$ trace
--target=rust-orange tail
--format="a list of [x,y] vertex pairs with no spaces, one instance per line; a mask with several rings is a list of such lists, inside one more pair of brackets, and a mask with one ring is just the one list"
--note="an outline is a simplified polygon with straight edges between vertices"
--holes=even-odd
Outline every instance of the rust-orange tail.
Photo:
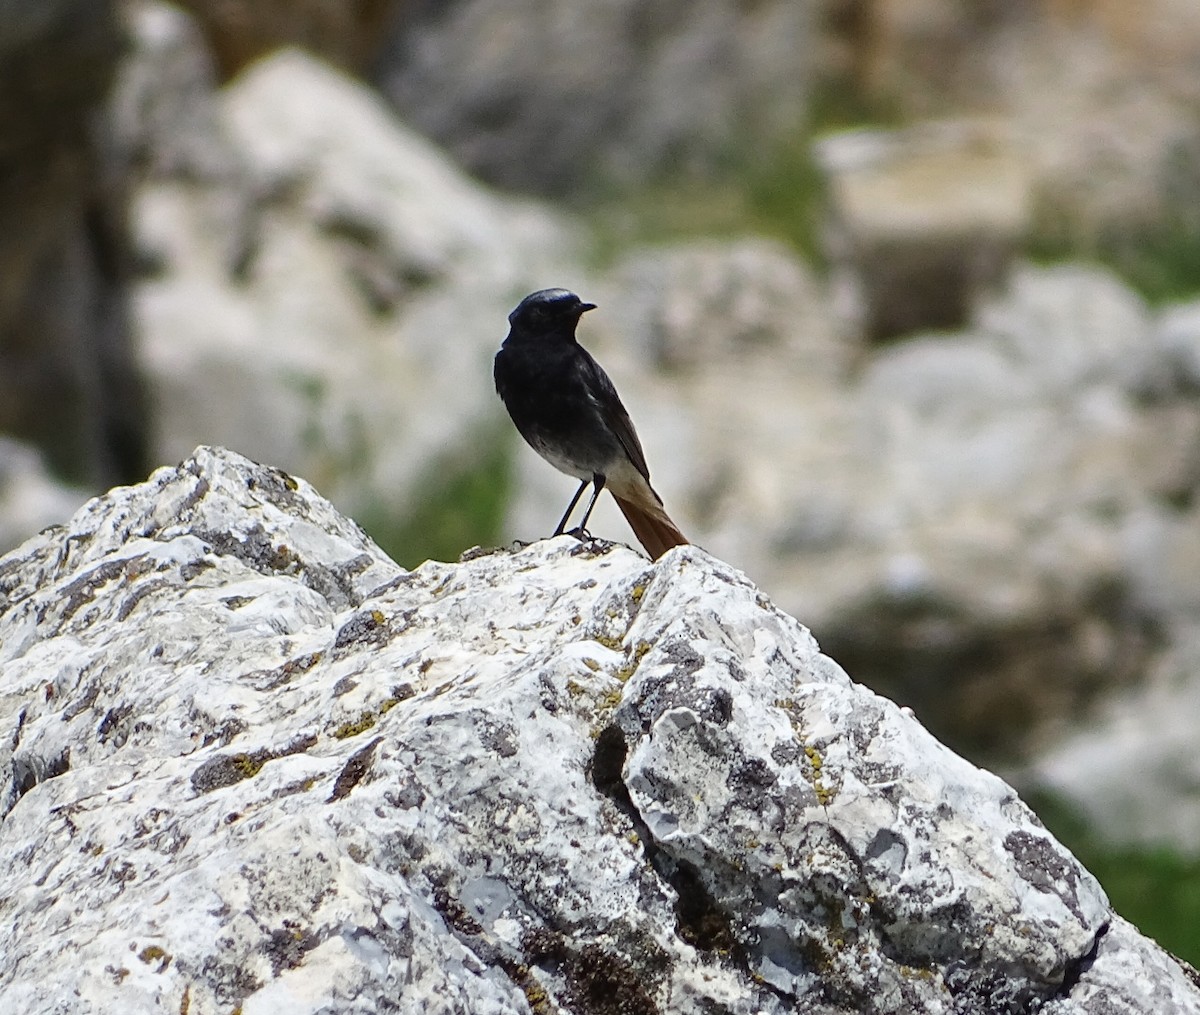
[[671,520],[659,503],[649,508],[641,506],[614,494],[614,499],[632,530],[652,560],[656,560],[665,552],[675,546],[688,544],[688,540]]

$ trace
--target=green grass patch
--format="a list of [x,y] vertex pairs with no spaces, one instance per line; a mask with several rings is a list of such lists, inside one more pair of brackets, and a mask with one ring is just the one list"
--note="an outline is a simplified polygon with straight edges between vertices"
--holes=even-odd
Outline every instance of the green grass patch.
[[512,475],[512,446],[505,433],[497,431],[480,435],[475,442],[478,451],[467,460],[461,456],[447,457],[427,469],[418,486],[428,492],[416,508],[401,516],[396,515],[387,505],[377,505],[360,513],[359,523],[391,557],[408,569],[430,559],[455,562],[466,549],[476,545],[493,546],[501,540]]
[[1076,810],[1054,795],[1034,794],[1025,797],[1049,829],[1099,881],[1108,894],[1115,910],[1175,955],[1194,965],[1200,965],[1200,856],[1186,856],[1167,848],[1146,848],[1116,847],[1106,842]]
[[593,266],[605,267],[632,246],[705,238],[727,239],[750,234],[772,237],[786,243],[811,262],[820,264],[819,226],[824,197],[823,179],[813,160],[809,134],[805,132],[766,155],[758,155],[756,146],[748,145],[728,155],[721,165],[706,174],[677,173],[636,188],[600,188],[585,214],[594,235]]
[[1120,231],[1110,230],[1099,235],[1087,236],[1061,223],[1047,227],[1044,222],[1028,244],[1027,253],[1034,262],[1046,264],[1067,261],[1088,261],[1107,267],[1123,278],[1153,306],[1200,297],[1200,222],[1190,223],[1182,215],[1156,224],[1149,224]]

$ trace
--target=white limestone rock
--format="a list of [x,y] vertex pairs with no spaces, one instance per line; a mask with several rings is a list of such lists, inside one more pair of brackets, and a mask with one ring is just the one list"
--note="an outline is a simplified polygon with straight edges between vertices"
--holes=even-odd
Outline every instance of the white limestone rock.
[[817,1013],[1200,1012],[1195,975],[1111,913],[1101,889],[1000,780],[950,753],[892,703],[855,684],[742,575],[695,548],[678,548],[655,565],[617,545],[560,539],[402,571],[303,482],[218,449],[202,448],[180,466],[88,503],[66,528],[45,531],[0,562],[0,1011],[338,1012]]

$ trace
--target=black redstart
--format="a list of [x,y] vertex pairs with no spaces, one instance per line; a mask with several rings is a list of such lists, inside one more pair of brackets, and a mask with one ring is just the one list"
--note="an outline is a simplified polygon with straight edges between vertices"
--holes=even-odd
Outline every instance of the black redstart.
[[662,501],[651,486],[645,456],[631,420],[611,380],[595,360],[576,340],[575,329],[583,313],[596,307],[566,289],[550,288],[529,294],[509,315],[510,330],[494,361],[494,377],[497,391],[524,440],[556,469],[582,481],[553,535],[559,535],[589,482],[595,489],[576,532],[582,533],[600,493],[606,486],[644,548],[653,560],[672,547],[689,542],[666,514]]

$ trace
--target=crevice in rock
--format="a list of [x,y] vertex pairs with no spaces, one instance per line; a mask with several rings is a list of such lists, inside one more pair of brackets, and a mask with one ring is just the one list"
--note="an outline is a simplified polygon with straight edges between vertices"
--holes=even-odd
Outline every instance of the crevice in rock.
[[20,799],[40,783],[65,774],[70,768],[70,749],[65,747],[60,754],[51,758],[28,755],[20,755],[12,758],[12,777],[11,786],[2,817],[7,817]]
[[349,795],[370,769],[374,751],[383,738],[377,737],[364,747],[355,752],[347,761],[336,779],[330,796],[326,802],[332,803]]
[[10,752],[15,753],[20,743],[22,732],[25,724],[27,720],[28,712],[27,708],[22,707],[17,714],[17,719],[11,735],[10,748]]
[[671,856],[661,849],[633,802],[622,776],[628,747],[618,726],[610,725],[599,733],[592,761],[591,772],[593,784],[621,810],[634,826],[648,861],[654,869],[676,892],[676,927],[679,937],[700,951],[733,961],[748,977],[752,976],[748,955],[731,928],[728,917],[706,888],[698,870],[692,865]]
[[1097,958],[1100,945],[1110,928],[1110,924],[1106,921],[1099,928],[1087,953],[1067,965],[1062,983],[1059,989],[1058,996],[1064,998],[1068,997],[1071,992],[1079,983],[1081,979],[1093,965]]
[[736,957],[741,965],[748,968],[748,961],[730,926],[728,917],[721,909],[708,891],[695,867],[683,861],[676,861],[673,875],[669,879],[678,896],[676,907],[677,927],[680,936],[698,950]]
[[[639,826],[638,831],[640,836],[645,826],[633,803],[622,777],[623,767],[627,754],[627,748],[623,734],[617,726],[611,725],[604,728],[598,735],[592,761],[591,774],[593,783],[599,792],[610,799]],[[644,839],[648,844],[652,843],[647,833]]]

